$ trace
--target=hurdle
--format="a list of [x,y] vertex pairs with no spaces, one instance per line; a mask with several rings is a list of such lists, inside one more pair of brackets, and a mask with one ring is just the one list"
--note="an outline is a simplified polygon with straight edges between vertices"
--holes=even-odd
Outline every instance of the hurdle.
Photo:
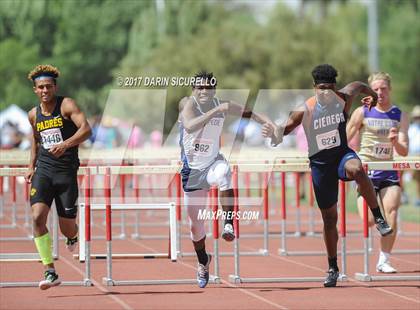
[[[0,217],[1,219],[4,215],[4,182],[4,177],[2,176],[0,176]],[[0,170],[2,167],[3,166],[0,166]]]
[[[93,284],[91,280],[91,273],[90,258],[86,258],[85,265],[85,274],[83,279],[79,281],[64,281],[59,285],[66,286],[92,286]],[[85,197],[85,204],[86,208],[83,208],[85,213],[88,220],[86,225],[82,227],[81,231],[87,236],[87,241],[85,244],[85,251],[90,254],[90,196],[88,193]],[[54,213],[55,215],[53,220],[55,229],[53,231],[53,258],[58,259],[58,216],[54,207]],[[38,287],[39,282],[0,282],[0,287]],[[38,258],[31,257],[27,257],[31,255],[18,254],[15,261],[29,261],[40,260],[39,256],[37,252]],[[89,169],[84,169],[78,173],[82,174],[87,174],[87,183],[89,184]],[[89,185],[88,184],[87,191],[90,191]]]
[[[123,204],[131,199],[136,203],[140,202],[140,196],[139,177],[144,176],[168,174],[176,174],[180,167],[174,165],[172,166],[165,165],[153,166],[146,165],[140,166],[129,166],[123,163],[123,166],[111,166],[113,171],[112,179],[116,178],[115,182],[119,181],[119,190],[121,202]],[[169,225],[169,222],[149,223],[144,223],[140,224],[139,214],[140,210],[136,210],[133,218],[135,223],[126,223],[126,215],[121,211],[119,223],[113,223],[113,226],[120,226],[120,234],[114,237],[116,239],[125,239],[127,235],[126,231],[127,227],[133,227],[134,230],[131,235],[131,239],[167,239],[167,236],[163,235],[150,235],[140,234],[140,226],[151,227],[165,227]],[[133,197],[128,198],[126,185],[130,183],[127,181],[130,176],[133,183]],[[106,236],[94,236],[93,239],[106,239]],[[140,169],[139,174],[133,175],[133,169]],[[104,227],[106,224],[106,219],[104,216],[103,223]],[[98,166],[99,170],[105,166]],[[158,167],[158,169],[153,169],[154,167]]]
[[[124,203],[125,199],[121,203],[117,204],[117,203],[112,204],[112,209],[121,211],[128,210],[169,210],[171,229],[173,225],[172,220],[172,203],[166,204],[137,204],[139,203],[132,204]],[[99,210],[106,210],[107,204],[111,204],[111,172],[107,175],[107,170],[102,167],[98,167],[98,175],[105,172],[104,185],[104,196],[106,201],[105,204],[90,204],[90,211]],[[113,254],[113,258],[170,258],[174,261],[176,261],[176,255],[170,253],[155,253],[151,254],[147,253],[143,254],[132,254],[128,253],[124,254]],[[81,235],[79,245],[79,255],[75,254],[74,257],[79,259],[80,261],[84,261],[86,256],[84,249],[84,245],[85,239],[83,235]],[[90,259],[105,259],[107,254],[90,254]],[[80,225],[84,225],[85,221],[85,216],[83,212],[79,212],[79,221]],[[112,166],[115,175],[119,172],[120,168],[125,166]],[[120,176],[128,172],[126,171],[120,171],[121,172]],[[171,244],[170,248],[175,248],[177,247]],[[176,237],[176,234],[171,234],[171,237]],[[90,191],[85,194],[91,195]],[[172,243],[176,239],[171,239]],[[106,219],[108,216],[106,212]]]
[[[397,171],[406,170],[420,170],[420,162],[418,161],[408,160],[410,161],[405,161],[383,162],[366,162],[366,169],[377,170],[399,170]],[[396,249],[391,252],[397,254],[420,254],[420,249]],[[397,220],[398,230],[397,234],[404,236],[417,236],[420,234],[413,232],[414,233],[403,232],[400,228],[400,221],[398,220],[401,210],[398,210],[398,216]],[[370,238],[370,233],[369,236]]]
[[[281,247],[278,251],[278,254],[284,256],[324,256],[326,252],[320,251],[291,251],[287,249],[287,240],[286,221],[287,217],[286,204],[286,186],[285,177],[286,171],[281,171],[281,213],[282,218],[281,223]],[[340,199],[338,205],[339,214],[340,222],[341,250],[337,252],[337,255],[341,255],[342,257],[344,267],[346,264],[346,255],[363,254],[363,250],[345,250],[346,244],[346,236],[347,234],[345,230],[346,226],[345,218],[346,206],[346,196],[345,183],[342,181],[339,182],[340,195]],[[300,172],[308,170],[310,168],[304,164],[303,165],[295,168],[300,170]],[[313,195],[310,202],[313,207]],[[313,233],[307,236],[316,236]],[[296,236],[301,236],[300,232]],[[345,271],[345,268],[343,268],[343,275]],[[297,175],[299,173],[293,172]],[[312,227],[312,233],[313,231],[313,225]],[[297,193],[296,196],[297,199]]]
[[[403,226],[403,224],[401,218],[401,213],[404,212],[405,208],[401,208],[403,209],[399,210],[397,219],[398,227],[398,235],[401,236],[420,236],[420,232],[410,232],[404,231]],[[400,184],[403,189],[404,186],[404,181],[402,177],[401,176],[401,171],[399,171],[399,174]]]
[[[16,171],[16,175],[7,176],[11,184],[9,188],[11,192],[11,208],[12,216],[11,214],[12,224],[0,225],[0,228],[18,228],[17,203],[17,178],[23,176],[28,169],[22,168],[10,168]],[[0,237],[0,241],[22,241],[33,240],[33,234],[28,232],[27,236],[23,237]],[[29,219],[29,209],[25,204],[24,213],[24,227],[29,228],[31,225]],[[25,183],[23,184],[24,188],[24,194],[25,202],[29,201],[29,195],[28,184]],[[0,176],[1,180],[2,180],[4,176]],[[4,168],[0,168],[3,171]],[[4,212],[2,216],[4,218]],[[16,169],[21,169],[17,171]],[[6,175],[8,173],[3,173]]]
[[[16,228],[17,226],[17,209],[16,211],[17,206],[16,201],[17,201],[16,188],[16,175],[10,174],[11,175],[7,174],[4,176],[8,176],[8,178],[10,185],[9,189],[11,189],[12,194],[11,213],[12,211],[11,220],[11,224],[2,224],[1,223],[0,228]],[[2,172],[3,171],[7,172],[12,170],[14,168],[2,168]]]
[[[118,210],[127,210],[150,209],[156,210],[160,209],[165,210],[169,210],[170,214],[170,257],[173,263],[177,260],[177,227],[176,206],[174,203],[164,204],[151,204],[147,205],[133,204],[111,204],[111,180],[112,172],[118,172],[114,170],[125,167],[98,167],[98,173],[105,173],[105,205],[99,204],[91,204],[89,211],[97,209],[106,211],[106,257],[107,273],[103,280],[103,284],[110,286],[137,285],[158,285],[181,284],[193,284],[197,282],[197,279],[147,280],[115,280],[112,276],[112,258],[113,260],[112,246],[111,209]],[[167,166],[154,167],[146,166],[130,166],[131,170],[135,173],[139,171],[150,173],[151,170],[157,172],[167,172],[168,169],[174,169],[173,167]],[[215,265],[217,274],[210,279],[209,283],[220,283],[220,279],[218,275],[218,256],[215,252]],[[144,255],[143,253],[143,257],[160,258],[154,254]],[[92,254],[88,256],[93,257]],[[124,171],[119,172],[124,173]]]
[[[240,276],[239,231],[239,223],[237,220],[235,223],[237,227],[235,227],[236,237],[235,241],[234,254],[235,252],[234,261],[235,263],[234,274],[229,276],[229,281],[236,284],[241,283],[280,283],[303,282],[321,282],[326,279],[323,277],[287,277],[265,278],[249,278]],[[305,171],[310,168],[307,163],[293,163],[285,164],[279,163],[281,164],[273,164],[271,167],[266,165],[254,165],[247,167],[247,169],[261,171],[281,172],[282,180],[285,180],[285,172],[298,172]],[[282,210],[285,210],[286,203],[285,188],[285,182],[282,182],[281,191],[282,195],[281,199],[282,203]],[[240,169],[244,169],[242,165],[241,168],[235,167],[234,180],[234,187],[237,188],[238,181],[237,180],[238,173],[236,172]],[[283,213],[282,226],[282,235],[285,234],[286,225],[284,217],[285,213]],[[342,272],[339,277],[338,281],[347,281],[347,276]],[[343,258],[345,261],[346,244],[342,244]],[[237,201],[235,201],[235,210],[239,211],[239,206]],[[346,268],[346,264],[344,264],[344,269]]]
[[[18,224],[18,217],[17,210],[18,202],[17,204],[18,193],[18,182],[17,178],[23,178],[28,169],[19,167],[9,167],[13,170],[4,170],[4,168],[0,168],[5,174],[0,176],[0,205],[3,206],[5,201],[4,200],[3,185],[4,177],[8,176],[8,181],[11,183],[9,187],[9,191],[11,192],[11,224],[1,225],[0,224],[0,228],[17,228]],[[23,237],[0,237],[0,241],[22,241],[33,240],[33,233],[28,232],[27,236]],[[24,208],[24,222],[23,226],[27,228],[32,227],[32,222],[30,221],[29,208],[25,203]],[[23,188],[23,193],[24,201],[29,203],[29,185],[26,181],[22,184]],[[0,212],[0,217],[4,217],[4,211],[3,208]],[[9,175],[9,171],[15,171],[14,175]]]
[[[369,248],[368,240],[369,236],[368,217],[368,208],[367,203],[365,199],[363,199],[363,220],[364,254],[364,269],[363,273],[359,272],[355,273],[355,279],[361,281],[365,282],[376,281],[420,281],[420,275],[370,275],[369,253],[368,247]],[[408,161],[404,162],[377,162],[367,163],[364,165],[366,172],[368,169],[377,170],[395,170],[396,168],[399,170],[420,170],[420,161]],[[415,254],[420,253],[420,250],[406,250],[402,251],[392,251],[393,254]]]
[[[39,253],[0,253],[0,262],[27,261],[40,261]],[[22,176],[26,173],[27,169],[25,168],[0,168],[0,173],[1,177],[7,176],[11,181],[11,183],[16,185],[16,177]],[[54,208],[52,217],[52,221],[49,221],[50,226],[52,226],[53,234],[54,238],[57,234],[54,232],[58,231],[58,224],[57,215]],[[1,237],[0,241],[29,241],[34,239],[28,236],[26,237]],[[53,258],[58,260],[58,243],[53,241]],[[12,203],[16,206],[16,196],[17,198],[16,186],[11,186],[12,192]],[[14,228],[10,226],[0,227],[3,228]],[[20,227],[19,226],[16,221],[16,228]]]
[[[234,171],[232,175],[236,202],[239,205],[239,172],[243,173],[244,177],[245,191],[246,197],[249,198],[251,194],[250,191],[250,176],[252,172],[258,172],[258,184],[261,184],[259,191],[262,197],[263,217],[262,224],[263,222],[263,231],[262,235],[263,239],[263,247],[255,251],[241,252],[238,254],[245,256],[268,256],[269,252],[268,245],[269,247],[269,185],[270,179],[273,185],[274,181],[273,174],[269,171],[255,171],[251,169],[249,171],[245,168],[254,163],[261,164],[261,161],[251,161],[242,162],[237,160],[233,161],[232,170]],[[259,237],[259,234],[244,234],[241,238],[250,238]],[[234,256],[234,253],[221,253],[222,256]],[[265,159],[263,164],[268,165],[269,161]],[[238,165],[244,166],[241,170],[238,169]]]
[[[58,238],[58,217],[56,209],[52,207],[52,219],[49,217],[48,222],[49,229],[52,233],[53,239],[52,237],[53,244],[52,242],[53,259],[56,260],[59,258]],[[0,253],[0,262],[10,262],[31,261],[41,261],[38,253]],[[33,241],[33,237],[1,237],[0,241]],[[16,228],[17,228],[21,225],[17,225]]]
[[[119,175],[120,183],[120,195],[122,202],[122,204],[125,204],[125,197],[126,191],[125,193],[126,176],[125,174],[121,174]],[[121,227],[120,225],[121,233],[120,231],[119,239],[125,239],[126,237],[125,228],[126,230],[125,219],[125,213],[123,212],[122,211],[120,215]]]
[[378,276],[370,275],[369,270],[370,270],[369,257],[369,252],[368,248],[369,248],[368,240],[369,236],[368,221],[368,208],[367,204],[365,200],[363,200],[363,214],[364,248],[364,273],[355,273],[355,279],[359,281],[365,282],[376,281],[420,281],[420,275],[416,276],[416,275],[411,276],[407,275],[400,276],[394,275],[382,275]]
[[309,219],[308,236],[315,236],[315,229],[314,225],[315,221],[314,199],[314,193],[312,179],[312,175],[310,174],[308,174],[309,191],[309,209],[310,207]]
[[[132,239],[165,239],[168,237],[164,235],[148,235],[140,233],[140,227],[165,227],[170,223],[165,221],[156,223],[140,223],[139,212],[136,212],[134,219],[135,221],[133,225],[134,229],[134,232],[131,236]],[[178,195],[178,189],[180,185],[180,176],[177,172],[174,177],[176,179],[170,181],[167,190],[167,196],[170,201],[172,198],[172,191],[173,183],[175,183],[176,187],[175,191],[177,196],[176,197],[177,222],[180,223],[181,219],[180,198]],[[139,181],[138,176],[133,176],[134,199],[136,203],[140,203],[140,194]],[[180,244],[178,244],[178,255],[180,251]],[[179,233],[176,237],[180,238],[182,237]]]
[[[282,233],[281,235],[282,245],[278,252],[280,255],[289,256],[323,255],[325,253],[321,251],[288,251],[286,239],[288,234],[285,233],[286,229],[286,204],[285,200],[282,200],[282,218],[284,218],[281,223],[282,227]],[[365,162],[364,164],[369,166],[370,169],[375,170],[390,170],[401,169],[410,170],[410,167],[417,167],[414,169],[420,169],[420,165],[418,161],[389,161],[387,162]],[[340,185],[340,195],[339,212],[340,220],[342,211],[341,205],[345,211],[345,187]],[[416,254],[420,253],[420,249],[397,249],[392,252],[398,254]],[[364,246],[361,250],[346,250],[346,255],[357,255],[364,254]],[[372,253],[373,243],[373,239],[368,233],[368,250]],[[282,175],[281,187],[282,191],[286,191],[285,185],[285,177]],[[360,235],[360,233],[354,233],[351,235]],[[341,255],[341,251],[338,251],[337,255]],[[284,198],[286,195],[284,192]]]
[[[302,177],[300,173],[304,171],[300,172],[293,172],[294,181],[294,185],[295,191],[294,190],[295,214],[296,216],[294,226],[295,224],[295,231],[286,233],[290,237],[301,237],[303,236],[318,237],[323,235],[315,232],[315,215],[314,204],[313,187],[310,173],[308,176],[309,191],[308,196],[308,220],[302,221],[302,206],[300,194],[300,181]],[[272,192],[276,193],[275,184],[276,179],[275,177],[276,173],[275,171],[271,173],[273,177],[272,179],[271,188]],[[308,222],[308,229],[306,232],[302,231],[303,223]],[[281,220],[270,221],[272,224],[281,225]],[[285,160],[280,160],[278,159],[274,162],[283,164],[288,162]],[[308,161],[299,161],[295,160],[291,163],[304,163]],[[280,173],[280,182],[282,182],[281,175]]]

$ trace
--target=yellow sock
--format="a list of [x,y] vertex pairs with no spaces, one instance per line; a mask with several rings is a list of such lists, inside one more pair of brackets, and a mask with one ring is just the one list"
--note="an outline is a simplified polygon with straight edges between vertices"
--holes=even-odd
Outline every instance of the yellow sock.
[[47,233],[41,236],[37,237],[35,237],[35,244],[42,261],[43,264],[46,265],[53,263],[53,259],[51,245],[52,244],[50,236],[48,232]]

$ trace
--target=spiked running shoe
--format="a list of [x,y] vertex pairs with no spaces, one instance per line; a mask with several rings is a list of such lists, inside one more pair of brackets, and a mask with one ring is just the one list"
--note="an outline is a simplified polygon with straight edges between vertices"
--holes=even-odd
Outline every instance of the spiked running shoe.
[[384,219],[377,218],[376,220],[375,218],[375,222],[377,230],[380,232],[381,236],[386,236],[392,233],[393,231],[392,229]]
[[233,226],[233,225],[228,223],[224,225],[224,228],[221,236],[225,241],[230,242],[234,240],[235,238],[235,236]]
[[45,279],[41,281],[40,280],[39,287],[42,290],[46,290],[52,287],[57,286],[61,284],[61,281],[55,271],[50,270],[46,270],[44,274]]
[[197,272],[197,278],[198,286],[201,288],[205,288],[208,283],[209,279],[209,266],[212,258],[210,254],[208,254],[208,260],[206,265],[200,264],[199,262]]
[[396,273],[397,271],[396,269],[391,266],[389,262],[385,262],[381,264],[379,264],[376,266],[376,270],[377,272],[386,273]]
[[337,282],[337,280],[339,276],[339,271],[331,268],[327,271],[328,275],[324,282],[324,287],[335,287]]
[[66,238],[66,245],[67,249],[71,252],[73,252],[77,246],[78,238],[77,236],[73,238]]

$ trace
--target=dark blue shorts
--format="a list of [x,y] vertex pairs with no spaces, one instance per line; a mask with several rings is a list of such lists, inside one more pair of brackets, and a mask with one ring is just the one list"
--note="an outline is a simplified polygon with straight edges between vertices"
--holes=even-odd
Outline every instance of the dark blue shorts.
[[347,161],[353,159],[360,159],[354,151],[349,148],[338,154],[333,154],[330,158],[323,160],[318,159],[310,161],[311,172],[315,195],[319,208],[324,209],[328,209],[338,202],[338,180],[350,181],[346,175],[344,167]]

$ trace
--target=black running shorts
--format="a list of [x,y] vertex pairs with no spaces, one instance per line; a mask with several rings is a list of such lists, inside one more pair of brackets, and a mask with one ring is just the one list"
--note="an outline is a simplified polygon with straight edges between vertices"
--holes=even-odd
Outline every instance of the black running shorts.
[[33,175],[30,194],[30,202],[31,206],[37,203],[44,203],[51,207],[52,202],[54,199],[58,215],[65,218],[76,218],[77,214],[78,185],[77,182],[77,169],[66,169],[66,170],[54,168],[38,167]]

